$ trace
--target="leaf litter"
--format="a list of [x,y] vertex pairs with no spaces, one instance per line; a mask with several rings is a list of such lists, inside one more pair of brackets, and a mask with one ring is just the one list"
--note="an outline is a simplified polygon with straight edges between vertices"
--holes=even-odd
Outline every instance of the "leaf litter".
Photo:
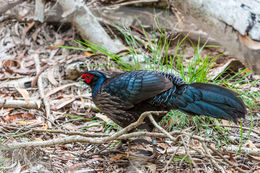
[[[1,80],[0,89],[0,99],[24,100],[25,104],[29,104],[28,100],[39,100],[40,96],[37,88],[31,88],[30,84],[36,77],[35,63],[31,54],[36,53],[40,55],[41,67],[48,64],[48,68],[42,74],[45,94],[51,105],[51,111],[55,124],[54,129],[64,131],[64,133],[47,132],[47,120],[45,116],[45,111],[43,107],[39,109],[15,108],[0,107],[0,125],[1,145],[17,142],[32,141],[43,141],[51,139],[59,139],[72,134],[67,133],[73,131],[110,134],[121,128],[97,110],[91,101],[90,92],[87,88],[82,88],[80,84],[70,80],[65,80],[68,75],[67,66],[81,60],[81,62],[87,59],[85,64],[105,64],[99,58],[95,58],[91,53],[72,50],[63,50],[54,46],[61,46],[67,43],[73,44],[74,36],[79,36],[72,27],[56,29],[51,25],[32,22],[28,23],[12,20],[4,22],[4,26],[0,28],[0,76]],[[199,141],[183,136],[185,143],[173,143],[164,138],[158,138],[157,152],[159,156],[154,159],[148,157],[153,154],[153,146],[151,142],[145,143],[139,143],[134,140],[123,143],[120,148],[118,140],[102,144],[74,143],[64,144],[38,148],[26,148],[9,150],[5,151],[1,146],[0,159],[0,169],[9,172],[39,171],[52,172],[149,172],[160,172],[164,171],[175,172],[189,172],[194,169],[198,171],[214,172],[215,168],[204,150],[202,145]],[[259,155],[245,153],[237,154],[238,148],[227,150],[221,150],[222,145],[219,152],[227,159],[245,171],[257,172],[260,168]],[[259,132],[260,113],[256,110],[254,115],[255,121],[254,131],[243,146],[250,149],[260,150]],[[228,135],[232,136],[232,143],[237,147],[241,141],[240,130],[230,127],[228,122],[223,121],[223,124],[230,134],[223,132],[223,136]],[[234,61],[225,59],[219,60],[218,68],[212,68],[212,75],[217,76]],[[227,172],[234,172],[234,168],[223,161],[219,162]],[[250,88],[250,83],[241,86],[241,88],[259,91],[257,87]],[[243,126],[250,127],[250,120],[244,120]],[[147,141],[151,141],[151,137],[142,136],[136,139],[142,138]],[[205,49],[205,54],[215,53],[209,49]],[[221,159],[211,150],[210,154],[219,159]],[[198,164],[197,168],[191,166],[192,161]],[[186,55],[187,59],[193,55],[188,51]],[[210,131],[207,135],[215,136],[214,131]],[[30,131],[30,129],[41,129],[44,131]],[[213,149],[218,150],[218,146],[213,143]],[[194,132],[195,134],[207,134],[202,132]],[[193,123],[191,129],[196,130]],[[247,132],[242,131],[245,137]]]

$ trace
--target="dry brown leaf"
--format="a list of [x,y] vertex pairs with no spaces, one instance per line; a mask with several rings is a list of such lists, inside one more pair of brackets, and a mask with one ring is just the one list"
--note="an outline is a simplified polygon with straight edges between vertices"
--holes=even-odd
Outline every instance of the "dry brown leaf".
[[[102,161],[105,159],[98,157],[99,158],[95,157],[92,159],[88,159],[86,162],[74,164],[68,167],[67,170],[69,171],[66,171],[71,173],[73,172],[77,173],[75,172],[98,172],[93,169],[92,168],[83,170],[79,168],[87,167],[97,161]],[[103,173],[103,171],[101,172]],[[79,170],[81,171],[78,171]]]
[[14,60],[7,60],[3,62],[3,67],[8,73],[13,74],[15,72],[14,69],[19,69],[20,67],[20,63],[18,61]]
[[84,51],[83,55],[84,53],[84,56],[91,56],[96,55],[87,51]]
[[259,162],[260,162],[260,157],[258,156],[249,155],[250,158]]
[[60,42],[54,45],[49,47],[50,50],[54,50],[59,48],[59,46],[63,46],[65,42],[65,40],[61,40]]
[[167,149],[167,153],[172,153],[176,152],[176,151],[178,148],[178,152],[176,153],[180,155],[185,155],[186,152],[184,147],[180,147],[179,150],[178,147],[170,147]]
[[140,150],[148,150],[148,148],[152,148],[147,145],[143,146],[145,145],[140,144],[136,144],[131,148],[134,148]]
[[[238,167],[244,170],[248,170],[246,171],[252,170],[250,168],[245,165],[239,165]],[[258,172],[253,172],[256,173],[260,173],[258,169]]]
[[71,86],[78,84],[75,82],[76,83],[72,83],[64,85],[58,87],[53,89],[46,94],[46,97],[48,97],[53,94],[54,94],[59,91]]
[[26,29],[25,30],[24,35],[26,35],[29,30],[34,26],[35,22],[33,21],[32,23],[28,23],[28,25]]
[[43,141],[43,139],[36,137],[35,136],[34,140],[39,141]]
[[[95,172],[94,169],[90,168],[88,168],[88,166],[89,164],[85,162],[81,163],[74,164],[68,167],[67,170],[69,173],[76,172],[76,173],[79,172],[85,172],[83,171],[88,172]],[[90,159],[93,160],[94,162],[94,159]]]
[[104,115],[100,113],[97,113],[95,116],[106,122],[106,123],[111,122],[111,119]]
[[16,87],[16,88],[18,91],[23,97],[25,99],[25,103],[27,104],[31,101],[27,98],[30,98],[30,96],[27,90],[23,88],[20,88]]
[[159,146],[165,150],[167,150],[169,147],[170,146],[166,143],[158,143],[158,147]]
[[119,160],[127,157],[126,156],[125,154],[119,154],[117,155],[116,155],[110,158],[110,161],[114,161]]
[[233,171],[229,168],[227,168],[226,171],[228,173],[233,173]]
[[78,131],[79,130],[78,126],[71,123],[66,123],[62,125],[62,129],[63,128],[70,131]]
[[229,65],[230,67],[230,65],[233,61],[237,61],[235,59],[231,59],[224,64],[216,68],[212,69],[212,70],[209,74],[208,72],[208,77],[212,78],[210,79],[215,79],[217,77],[222,73],[224,72],[222,71],[226,71],[225,70]]
[[248,140],[245,144],[246,147],[254,149],[258,149],[257,148],[254,143],[250,140]]
[[31,37],[32,37],[35,42],[37,39],[38,33],[41,31],[42,27],[38,27],[34,32]]
[[229,153],[229,160],[234,163],[237,163],[237,161],[233,158],[233,154],[231,153]]
[[[210,144],[210,145],[213,149],[218,150],[215,145],[216,144]],[[201,145],[199,148],[198,146],[198,148],[202,149]]]
[[3,60],[3,65],[9,67],[10,68],[11,67],[20,68],[20,66],[21,66],[19,61],[15,60],[5,60],[4,62]]
[[65,98],[61,100],[56,104],[55,105],[54,107],[56,111],[57,110],[63,108],[63,107],[72,102],[75,100],[75,97],[70,98],[72,97],[69,98],[68,96],[67,98]]
[[252,40],[251,38],[246,35],[244,36],[240,34],[239,35],[239,39],[242,44],[251,49],[256,50],[260,49],[260,42]]
[[156,173],[156,164],[151,164],[148,166],[149,172],[150,173]]
[[2,118],[7,122],[11,123],[18,120],[29,120],[36,119],[35,115],[28,112],[25,112],[21,113],[17,113],[9,114],[6,116]]
[[[226,126],[230,125],[230,121],[226,120],[222,120],[222,124]],[[230,127],[225,127],[225,128],[230,130],[232,128]]]
[[52,85],[57,86],[58,86],[59,83],[55,80],[53,72],[53,69],[49,69],[47,75],[48,79]]
[[26,60],[24,63],[24,67],[28,68],[32,67],[31,68],[33,67],[35,63],[34,60],[30,59],[31,60]]

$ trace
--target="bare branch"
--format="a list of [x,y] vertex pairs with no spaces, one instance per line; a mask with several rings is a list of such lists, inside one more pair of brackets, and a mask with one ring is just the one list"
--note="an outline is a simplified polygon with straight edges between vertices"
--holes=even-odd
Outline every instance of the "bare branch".
[[136,122],[133,123],[121,130],[108,137],[100,138],[96,138],[90,137],[90,138],[79,136],[71,136],[59,139],[55,139],[44,141],[25,142],[22,143],[12,144],[7,145],[7,147],[12,148],[34,147],[38,147],[49,146],[59,144],[63,144],[77,142],[83,142],[96,144],[100,144],[117,139],[120,136],[135,128],[140,125],[147,116],[153,113],[157,113],[156,114],[159,112],[144,112],[139,118]]
[[159,126],[157,122],[156,122],[151,114],[148,115],[148,116],[152,124],[163,133],[173,141],[176,141],[176,138],[175,138],[166,131],[166,130]]
[[0,107],[6,107],[19,108],[23,107],[21,108],[37,109],[41,108],[41,106],[42,102],[39,100],[12,100],[4,99],[0,99]]

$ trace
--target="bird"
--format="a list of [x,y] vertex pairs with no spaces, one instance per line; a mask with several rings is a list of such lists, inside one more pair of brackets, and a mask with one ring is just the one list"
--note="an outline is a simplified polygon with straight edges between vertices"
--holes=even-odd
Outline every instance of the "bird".
[[[108,71],[94,70],[85,72],[81,77],[82,81],[92,89],[92,99],[96,106],[107,116],[120,126],[125,127],[138,120],[138,119],[143,112],[150,111],[168,111],[177,109],[180,111],[193,116],[196,115],[203,115],[237,122],[238,118],[245,118],[247,111],[244,103],[237,93],[222,86],[206,83],[194,83],[188,84],[181,78],[171,73],[144,70],[121,72],[114,72]],[[152,129],[152,124],[147,117],[144,122],[143,128],[150,130]],[[160,121],[165,114],[164,115],[155,117],[155,121]]]

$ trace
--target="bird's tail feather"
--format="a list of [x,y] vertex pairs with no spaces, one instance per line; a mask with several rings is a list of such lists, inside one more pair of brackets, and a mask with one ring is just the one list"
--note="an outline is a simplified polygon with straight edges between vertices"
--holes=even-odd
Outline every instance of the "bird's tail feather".
[[184,92],[188,94],[190,89],[190,93],[199,93],[199,96],[193,95],[193,97],[195,101],[184,108],[178,108],[181,110],[188,113],[194,114],[211,116],[216,118],[220,118],[234,121],[236,122],[238,117],[239,118],[245,118],[246,111],[246,107],[241,98],[237,97],[238,94],[226,88],[215,85],[210,84],[198,83],[194,83],[189,85],[186,92]]

